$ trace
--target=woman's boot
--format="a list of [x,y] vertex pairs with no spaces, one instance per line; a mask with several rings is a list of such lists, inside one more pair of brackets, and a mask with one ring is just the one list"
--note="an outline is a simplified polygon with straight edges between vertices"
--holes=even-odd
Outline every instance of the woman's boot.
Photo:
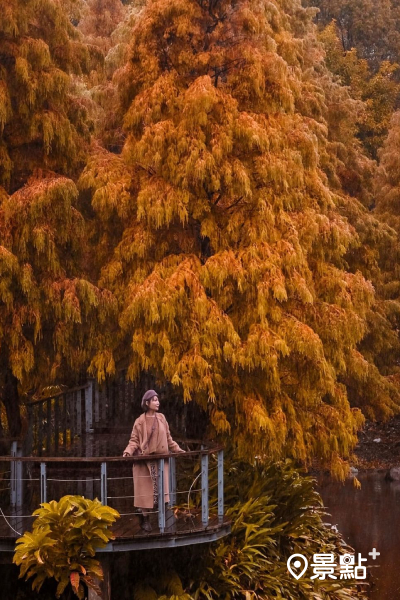
[[149,520],[149,515],[144,515],[142,512],[141,519],[141,528],[148,533],[152,531],[152,527]]

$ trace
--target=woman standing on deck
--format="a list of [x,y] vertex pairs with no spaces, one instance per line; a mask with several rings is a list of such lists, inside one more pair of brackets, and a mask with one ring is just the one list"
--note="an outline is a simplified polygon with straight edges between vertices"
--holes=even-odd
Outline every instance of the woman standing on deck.
[[[144,413],[135,421],[129,442],[122,456],[132,456],[136,454],[146,455],[157,454],[164,454],[168,452],[185,452],[171,437],[168,424],[164,415],[159,413],[159,399],[157,393],[153,390],[148,390],[143,396],[141,404]],[[157,461],[134,462],[133,468],[134,490],[134,506],[140,508],[142,512],[142,528],[149,533],[152,529],[149,519],[149,511],[158,505],[158,466]],[[168,461],[164,460],[164,501],[169,502],[169,472]]]

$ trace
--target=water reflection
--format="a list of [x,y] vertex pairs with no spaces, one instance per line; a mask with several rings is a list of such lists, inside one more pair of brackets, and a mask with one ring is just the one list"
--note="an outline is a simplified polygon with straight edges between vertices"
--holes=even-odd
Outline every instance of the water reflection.
[[[360,552],[364,558],[368,558],[368,565],[373,576],[373,584],[370,594],[371,600],[392,600],[400,598],[400,482],[390,482],[385,480],[385,473],[378,473],[375,472],[357,475],[362,485],[361,491],[355,488],[351,480],[347,480],[345,484],[334,482],[327,476],[320,479],[318,490],[321,494],[327,511],[332,516],[326,520],[336,525],[347,542],[355,549],[356,553]],[[380,554],[375,561],[368,554],[374,547]]]

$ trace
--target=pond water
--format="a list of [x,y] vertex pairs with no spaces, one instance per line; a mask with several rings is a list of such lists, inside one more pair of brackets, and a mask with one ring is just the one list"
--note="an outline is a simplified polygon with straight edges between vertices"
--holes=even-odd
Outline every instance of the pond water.
[[[355,549],[356,557],[360,552],[363,558],[369,558],[367,564],[372,575],[372,584],[369,597],[373,600],[393,600],[400,599],[400,481],[389,482],[385,479],[385,472],[372,472],[356,475],[363,487],[359,490],[354,487],[352,480],[348,480],[343,484],[333,481],[327,476],[319,479],[318,490],[322,497],[327,511],[332,517],[326,517],[325,521],[336,525],[346,541]],[[380,554],[375,561],[368,555],[375,548]]]

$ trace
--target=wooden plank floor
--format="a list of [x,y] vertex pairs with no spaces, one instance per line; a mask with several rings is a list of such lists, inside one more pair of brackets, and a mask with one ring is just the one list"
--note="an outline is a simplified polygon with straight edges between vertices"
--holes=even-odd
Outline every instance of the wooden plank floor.
[[[107,479],[108,503],[122,514],[113,527],[113,532],[116,538],[115,543],[129,543],[129,549],[134,549],[135,542],[142,547],[151,547],[152,539],[156,547],[162,547],[163,543],[172,545],[176,540],[185,538],[185,544],[206,542],[230,533],[230,522],[227,518],[219,519],[215,515],[211,515],[207,527],[202,524],[200,509],[191,509],[191,514],[182,508],[175,510],[176,516],[171,509],[167,511],[165,532],[161,533],[158,527],[158,514],[150,515],[152,531],[147,534],[140,526],[140,519],[133,507],[133,491],[132,464],[117,462],[108,464]],[[76,438],[68,448],[60,448],[58,455],[64,457],[82,457],[82,463],[47,463],[47,499],[57,499],[67,494],[76,494],[91,498],[100,498],[100,463],[85,463],[85,457],[104,457],[121,456],[129,440],[130,426],[127,430],[103,431]],[[33,519],[30,515],[40,504],[40,469],[38,463],[27,463],[23,465],[23,507],[17,515],[10,509],[10,463],[0,463],[0,550],[12,550],[19,534],[32,528]],[[178,483],[177,497],[181,507],[186,499],[193,480],[192,465],[193,457],[182,455],[179,463],[181,476]],[[192,489],[189,504],[199,506],[199,490]]]
[[[172,510],[167,510],[165,531],[161,534],[158,527],[157,514],[150,515],[150,520],[153,529],[149,534],[141,528],[139,515],[125,515],[120,517],[112,527],[112,531],[116,539],[115,541],[122,540],[140,540],[154,538],[169,538],[184,535],[207,533],[213,532],[225,527],[230,523],[228,519],[219,520],[217,516],[211,515],[206,529],[201,520],[201,511],[192,511],[191,515],[186,512],[178,512],[175,516]],[[16,532],[21,534],[28,530],[31,531],[34,518],[27,515],[27,509],[21,509],[19,515],[11,515],[10,510],[6,513],[0,514],[0,540],[15,541],[19,536]]]
[[[167,536],[199,532],[205,529],[201,519],[201,515],[199,511],[192,511],[191,515],[177,513],[177,517],[167,515],[165,531],[161,535],[158,527],[157,514],[150,515],[150,519],[153,529],[151,533],[146,533],[140,526],[140,520],[139,515],[130,515],[122,516],[117,520],[112,529],[113,533],[117,538],[132,539],[136,537],[142,537]],[[0,515],[0,539],[16,539],[20,536],[14,531],[15,529],[19,534],[31,529],[34,518],[25,514],[24,516],[12,515],[7,510],[7,514]],[[216,516],[211,516],[206,530],[211,531],[219,528],[222,525]],[[229,521],[224,518],[225,525]],[[20,515],[24,514],[22,509]]]
[[166,525],[164,533],[160,533],[157,520],[157,515],[151,515],[150,520],[153,529],[151,533],[146,533],[140,526],[140,518],[136,515],[121,517],[114,525],[112,530],[117,539],[125,539],[163,537],[170,537],[195,533],[199,533],[203,531],[211,532],[220,529],[222,525],[230,522],[226,518],[222,522],[215,516],[211,516],[206,529],[201,520],[201,515],[200,511],[192,511],[192,515],[178,513],[176,517],[172,514],[169,515],[167,510],[166,521]]

